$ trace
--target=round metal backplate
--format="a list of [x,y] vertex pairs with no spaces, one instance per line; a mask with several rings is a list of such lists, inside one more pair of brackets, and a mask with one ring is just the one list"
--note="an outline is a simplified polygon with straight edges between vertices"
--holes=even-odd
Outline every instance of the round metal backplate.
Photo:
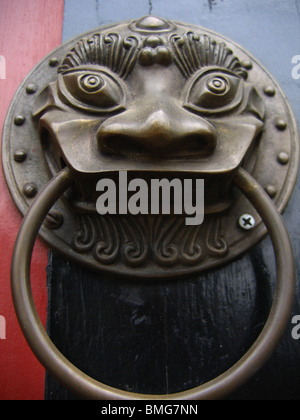
[[[96,270],[103,270],[117,275],[121,273],[128,276],[143,278],[158,278],[190,274],[217,267],[235,259],[261,240],[266,231],[258,215],[244,196],[237,194],[233,205],[223,216],[213,223],[214,227],[206,227],[207,249],[214,248],[216,252],[207,252],[206,257],[195,264],[160,264],[150,259],[139,265],[134,263],[125,264],[121,257],[108,264],[95,260],[92,252],[79,251],[73,246],[75,234],[78,228],[78,220],[65,200],[58,201],[40,230],[40,235],[50,247],[62,253],[69,258]],[[39,137],[38,128],[32,117],[32,108],[38,94],[51,82],[57,78],[57,69],[73,45],[81,39],[108,28],[107,26],[81,35],[57,48],[37,65],[23,82],[16,93],[8,112],[3,132],[2,160],[6,180],[13,199],[20,212],[24,215],[37,194],[50,179],[51,175]],[[280,212],[284,210],[292,192],[296,178],[298,167],[298,139],[297,128],[294,117],[287,100],[279,85],[263,66],[259,62],[240,46],[218,34],[198,26],[188,25],[189,30],[208,35],[219,42],[225,42],[243,64],[248,73],[248,81],[253,84],[265,103],[266,113],[263,132],[256,154],[256,161],[251,167],[251,174],[264,188],[273,200]],[[131,23],[132,28],[140,27],[140,33],[149,35],[150,29]],[[184,24],[172,22],[172,26],[182,30],[188,28]],[[114,32],[118,32],[118,25],[113,25]],[[121,23],[120,27],[129,23]],[[165,30],[162,25],[161,33]]]

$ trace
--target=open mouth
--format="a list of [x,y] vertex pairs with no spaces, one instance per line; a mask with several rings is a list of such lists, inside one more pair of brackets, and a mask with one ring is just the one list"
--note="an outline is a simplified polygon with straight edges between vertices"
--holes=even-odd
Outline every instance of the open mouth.
[[[75,211],[79,213],[92,213],[116,215],[130,214],[135,215],[168,215],[187,216],[193,214],[211,214],[224,212],[232,204],[231,189],[231,177],[213,176],[205,176],[199,173],[178,172],[130,171],[114,171],[75,182],[70,198],[70,202]],[[101,204],[103,211],[98,211]]]
[[[77,217],[77,228],[72,241],[73,248],[80,253],[92,251],[95,259],[106,266],[120,259],[126,266],[145,267],[150,263],[161,267],[170,267],[180,263],[189,266],[200,263],[204,257],[207,247],[211,255],[225,255],[228,251],[227,245],[222,236],[221,220],[224,213],[231,206],[231,199],[229,185],[218,183],[215,177],[203,179],[200,174],[176,172],[115,171],[92,177],[85,181],[81,180],[75,183],[68,201]],[[159,194],[154,199],[155,187],[160,184]]]
[[[108,139],[102,139],[99,145],[102,154],[113,156],[120,156],[130,158],[136,158],[144,160],[153,159],[160,159],[163,157],[164,159],[185,158],[197,158],[209,156],[214,151],[215,144],[207,139],[196,135],[189,135],[180,143],[174,143],[173,147],[160,141],[159,138],[154,141],[149,142],[133,140],[132,138],[124,135],[125,136],[113,136]],[[155,147],[153,147],[153,142],[157,143]]]

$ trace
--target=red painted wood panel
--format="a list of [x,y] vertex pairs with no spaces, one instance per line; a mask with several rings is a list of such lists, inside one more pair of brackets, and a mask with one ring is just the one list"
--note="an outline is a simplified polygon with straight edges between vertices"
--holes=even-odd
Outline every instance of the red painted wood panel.
[[[0,56],[4,57],[7,71],[0,72],[0,123],[1,131],[4,122],[6,113],[12,98],[19,85],[31,69],[47,54],[61,43],[64,0],[0,0]],[[0,180],[0,316],[4,317],[6,322],[6,339],[0,339],[0,400],[26,400],[43,399],[44,393],[44,370],[33,355],[24,339],[15,315],[12,302],[10,288],[10,262],[15,238],[21,221],[21,217],[11,199],[1,170]],[[45,324],[47,299],[46,292],[46,276],[45,269],[47,262],[47,247],[38,240],[35,248],[32,266],[32,286],[36,305],[42,320]],[[0,65],[4,62],[3,57]]]

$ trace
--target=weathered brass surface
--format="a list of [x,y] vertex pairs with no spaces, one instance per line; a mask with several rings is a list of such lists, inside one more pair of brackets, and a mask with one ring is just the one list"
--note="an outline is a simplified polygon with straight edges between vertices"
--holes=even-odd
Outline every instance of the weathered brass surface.
[[[295,182],[298,165],[298,139],[295,121],[285,96],[276,82],[260,63],[241,47],[219,35],[203,28],[148,16],[138,20],[102,27],[63,44],[36,66],[17,92],[7,117],[3,137],[3,166],[10,191],[18,208],[24,214],[44,185],[65,166],[69,168],[75,181],[63,198],[58,201],[50,212],[40,232],[50,246],[90,268],[138,278],[157,278],[190,274],[219,266],[239,256],[262,238],[266,231],[259,216],[246,199],[234,189],[232,180],[240,167],[245,168],[267,192],[281,213],[286,206]],[[184,217],[172,215],[130,215],[100,216],[96,211],[96,183],[102,177],[114,177],[119,170],[125,170],[133,177],[162,177],[201,178],[205,179],[205,220],[201,226],[185,226]],[[239,220],[248,213],[256,223],[251,229],[244,229]]]
[[[266,361],[282,336],[292,308],[295,284],[294,258],[289,237],[280,214],[286,206],[295,182],[298,165],[298,139],[295,121],[285,97],[277,83],[259,63],[239,46],[208,30],[151,16],[137,20],[100,28],[68,42],[51,54],[36,67],[20,87],[8,113],[3,136],[3,165],[8,185],[17,206],[25,216],[16,241],[12,262],[12,293],[17,316],[28,343],[45,368],[65,386],[82,398],[95,399],[215,399],[224,397],[241,385]],[[142,279],[168,277],[188,274],[219,266],[237,257],[262,238],[266,230],[264,222],[272,239],[277,262],[277,285],[273,306],[264,328],[255,343],[231,369],[209,382],[193,389],[169,395],[153,395],[135,394],[112,388],[87,376],[65,358],[46,335],[35,308],[30,288],[30,261],[35,239],[41,226],[41,235],[51,246],[90,268]],[[96,183],[102,176],[115,178],[121,169],[149,181],[153,177],[203,178],[205,182],[205,216],[203,225],[186,227],[183,216],[173,215],[100,216],[96,211]]]
[[23,220],[16,242],[12,259],[11,282],[13,299],[17,315],[24,334],[32,350],[47,370],[68,389],[80,397],[86,399],[114,400],[121,399],[148,399],[153,400],[171,399],[175,400],[202,399],[220,399],[233,392],[253,375],[269,358],[282,336],[290,319],[290,315],[294,301],[295,283],[295,270],[294,257],[289,236],[282,219],[276,207],[262,188],[246,171],[240,168],[235,175],[234,182],[241,191],[245,194],[261,216],[268,229],[273,244],[276,257],[277,277],[277,284],[273,304],[268,318],[262,331],[256,341],[239,361],[224,373],[212,380],[197,387],[173,394],[159,395],[152,395],[132,393],[117,389],[97,381],[80,370],[69,361],[55,346],[46,333],[35,308],[30,285],[30,262],[35,240],[40,226],[50,208],[74,180],[68,168],[64,168],[54,177],[40,193]]

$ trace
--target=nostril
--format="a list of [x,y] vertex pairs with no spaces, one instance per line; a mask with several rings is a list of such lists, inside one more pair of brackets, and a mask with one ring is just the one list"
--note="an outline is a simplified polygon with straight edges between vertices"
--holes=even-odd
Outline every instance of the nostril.
[[182,138],[182,141],[176,145],[172,152],[173,155],[184,157],[194,156],[197,157],[202,157],[210,155],[213,151],[215,147],[215,139],[207,136],[203,136],[195,134]]
[[[178,159],[188,157],[206,157],[213,153],[217,142],[217,132],[215,128],[211,123],[180,108],[180,113],[176,107],[177,113],[172,112],[157,111],[138,118],[140,110],[136,110],[137,116],[132,115],[132,111],[128,111],[120,115],[107,120],[101,125],[97,133],[98,146],[101,153],[107,155],[112,155],[141,158],[164,158],[162,159],[174,158]],[[142,105],[140,109],[144,109]]]
[[142,144],[127,136],[123,135],[114,135],[110,136],[104,137],[99,141],[99,145],[100,151],[104,154],[111,155],[134,156],[141,156],[147,154],[146,148]]
[[99,141],[99,146],[101,153],[108,155],[114,155],[130,157],[139,157],[139,158],[158,155],[160,157],[169,158],[204,157],[209,155],[213,152],[216,143],[214,138],[193,134],[195,135],[189,135],[180,139],[180,141],[175,141],[165,147],[161,146],[156,148],[150,147],[147,142],[140,142],[137,140],[124,135],[116,135],[103,138]]
[[156,156],[166,158],[171,158],[202,157],[209,156],[214,151],[216,144],[216,135],[191,134],[184,136],[169,143],[165,143],[158,138],[154,139],[150,142],[148,141],[144,141],[124,135],[114,135],[104,136],[99,139],[99,148],[102,154],[113,155],[143,158],[141,157]]

